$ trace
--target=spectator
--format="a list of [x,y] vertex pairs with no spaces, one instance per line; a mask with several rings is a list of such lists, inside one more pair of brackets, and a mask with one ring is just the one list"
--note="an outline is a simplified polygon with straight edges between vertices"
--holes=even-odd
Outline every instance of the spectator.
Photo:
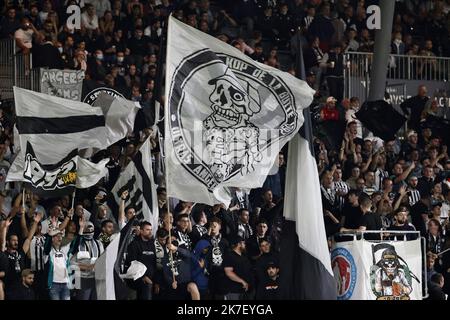
[[101,222],[101,232],[99,236],[98,235],[98,239],[101,243],[104,249],[108,248],[107,247],[114,238],[114,224],[112,220],[108,219]]
[[428,229],[426,237],[426,248],[427,252],[432,252],[430,253],[438,254],[443,250],[445,243],[445,238],[443,234],[442,233],[442,227],[439,221],[433,218],[429,220],[428,225]]
[[279,275],[280,269],[275,262],[270,262],[267,267],[266,271],[267,275],[262,284],[258,288],[256,296],[256,300],[270,300],[272,301],[280,299],[279,294]]
[[185,247],[176,246],[178,243],[176,239],[172,239],[172,243],[167,240],[167,246],[171,253],[172,259],[169,254],[165,255],[162,261],[164,277],[165,281],[168,286],[166,299],[173,300],[186,299],[188,294],[192,300],[200,300],[200,293],[196,284],[192,281],[191,274],[191,265],[193,257],[190,250],[185,249]]
[[[375,213],[371,211],[372,204],[372,200],[368,197],[362,197],[359,201],[360,209],[363,215],[361,220],[361,224],[358,230],[365,231],[381,231],[382,225],[381,217],[379,213]],[[369,233],[364,236],[364,239],[371,240],[381,240],[381,234],[375,233]]]
[[427,96],[427,90],[426,86],[422,85],[418,87],[418,93],[417,95],[406,100],[400,105],[404,113],[410,117],[408,121],[408,126],[416,131],[420,130],[419,129],[419,123],[421,115],[429,98]]
[[192,247],[192,243],[191,239],[189,235],[191,233],[192,229],[192,224],[188,213],[182,213],[178,215],[177,220],[177,226],[175,230],[174,231],[174,235],[178,241],[178,246],[190,251]]
[[[388,228],[388,230],[399,231],[416,231],[413,225],[408,222],[408,215],[409,213],[407,208],[405,207],[399,207],[395,212],[395,223]],[[407,240],[413,240],[417,238],[418,237],[414,234],[408,233],[409,234],[395,233],[390,236],[398,239],[402,239],[402,237],[406,237]]]
[[91,4],[89,4],[85,6],[85,11],[81,16],[81,20],[83,27],[87,29],[87,30],[91,30],[98,34],[99,30],[99,21],[98,17],[96,13],[96,8]]
[[155,244],[152,240],[152,226],[148,221],[144,221],[139,224],[140,230],[140,234],[129,244],[126,265],[129,267],[132,261],[138,261],[145,265],[146,269],[144,275],[133,282],[132,286],[137,292],[137,300],[152,300],[152,292],[153,282],[156,266]]
[[[70,243],[65,246],[61,246],[62,240],[62,232],[58,229],[52,229],[46,237],[46,241],[44,247],[44,252],[45,270],[47,270],[47,283],[49,290],[49,295],[51,300],[70,300],[69,283],[70,285],[69,275],[70,273],[68,269],[70,260],[73,252],[72,249],[78,247],[79,241],[84,229],[84,219],[79,221],[80,228],[79,235]],[[73,214],[73,210],[69,215]]]
[[35,300],[36,298],[34,291],[32,287],[34,282],[34,276],[35,278],[33,271],[30,269],[24,269],[21,273],[21,278],[22,280],[20,285],[16,287],[12,293],[10,295],[8,299],[11,300]]
[[129,66],[128,74],[126,75],[125,75],[124,79],[126,83],[126,86],[130,88],[134,85],[138,86],[139,87],[141,83],[141,80],[137,73],[137,69],[136,65],[133,64]]
[[270,237],[267,232],[268,230],[268,224],[266,220],[262,219],[256,224],[256,231],[246,242],[247,254],[250,258],[254,260],[262,254],[260,251],[260,245],[261,241],[265,240],[269,242],[270,242]]
[[447,295],[443,292],[442,288],[444,287],[444,277],[441,273],[436,273],[431,276],[431,278],[429,284],[428,293],[429,291],[429,300],[447,300]]
[[[200,239],[205,235],[206,235],[208,231],[206,227],[208,221],[207,217],[205,213],[202,208],[196,210],[193,215],[193,219],[195,223],[192,228],[192,232],[189,235],[190,238],[192,242],[193,247],[196,247],[195,246]],[[204,248],[203,249],[199,249],[199,250],[203,250]]]
[[223,289],[220,284],[223,283],[225,275],[223,265],[224,258],[229,246],[228,241],[223,237],[221,233],[222,222],[218,217],[214,217],[210,219],[209,224],[208,234],[204,236],[204,239],[208,241],[211,245],[211,249],[208,253],[207,259],[209,268],[208,270],[209,274],[209,292],[212,298],[219,299],[217,298],[222,298],[225,293]]
[[64,62],[62,58],[61,54],[58,49],[53,44],[51,36],[47,35],[43,43],[39,45],[34,47],[34,60],[33,67],[39,67],[55,69],[64,69]]
[[435,180],[433,168],[430,166],[423,168],[423,176],[418,179],[418,183],[417,188],[422,196],[425,195],[430,195],[431,192],[434,184],[434,180]]
[[331,20],[330,13],[330,6],[327,4],[323,4],[321,8],[321,15],[314,18],[309,27],[308,30],[311,35],[320,38],[321,50],[327,51],[330,49],[331,43],[332,38],[335,31],[334,27]]
[[7,11],[7,16],[4,16],[1,21],[0,26],[0,38],[5,38],[12,37],[16,31],[17,29],[21,28],[21,23],[23,22],[20,22],[16,15],[16,11],[14,7],[10,7]]
[[328,55],[328,59],[327,63],[328,67],[326,75],[330,95],[336,97],[337,101],[341,101],[343,97],[344,89],[344,58],[342,45],[340,43],[336,43],[333,47],[333,49]]
[[32,41],[34,36],[38,41],[43,37],[30,22],[27,17],[23,17],[20,21],[20,25],[18,29],[14,33],[14,37],[16,44],[21,50],[24,56],[25,70],[25,74],[29,74],[30,70],[30,54],[32,47]]
[[85,3],[89,3],[93,5],[95,8],[96,14],[101,17],[103,17],[107,11],[111,11],[111,1],[107,0],[94,0],[96,1],[91,0],[87,1],[85,0]]
[[328,97],[326,101],[326,105],[322,108],[321,113],[321,119],[324,121],[338,121],[339,119],[339,113],[337,109],[336,108],[336,104],[337,100],[333,97],[332,96]]
[[244,254],[246,249],[245,241],[242,237],[236,236],[231,240],[230,244],[232,249],[225,257],[224,264],[223,264],[226,277],[224,279],[223,285],[224,289],[227,293],[225,296],[225,300],[245,300],[250,294],[253,289],[253,276],[250,262]]

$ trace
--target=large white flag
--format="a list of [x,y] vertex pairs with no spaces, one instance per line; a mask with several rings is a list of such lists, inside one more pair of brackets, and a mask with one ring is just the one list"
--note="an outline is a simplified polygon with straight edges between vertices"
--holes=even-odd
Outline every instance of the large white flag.
[[256,188],[261,187],[277,156],[279,151],[297,132],[303,122],[302,109],[308,107],[312,101],[314,91],[304,82],[287,73],[260,63],[256,62],[235,48],[221,41],[170,17],[168,31],[166,80],[165,146],[168,195],[184,200],[210,204],[221,202],[228,203],[230,199],[228,187]]
[[[280,256],[286,272],[280,276],[282,299],[336,300],[336,283],[333,277],[324,223],[318,172],[315,159],[311,151],[310,143],[298,133],[289,144],[284,204],[285,227],[283,227],[283,234],[290,241],[282,242]],[[288,233],[297,234],[298,238],[294,236]]]
[[[51,189],[56,185],[67,185],[67,181],[74,185],[73,174],[68,174],[77,164],[77,175],[76,187],[85,188],[96,183],[106,173],[105,161],[95,164],[79,157],[75,157],[79,149],[92,148],[103,149],[125,137],[127,133],[131,131],[139,105],[133,102],[120,98],[111,99],[107,98],[101,99],[105,105],[101,107],[93,107],[88,104],[14,87],[14,91],[16,107],[18,139],[20,150],[8,173],[7,181],[26,181],[36,185],[40,183]],[[66,181],[62,183],[55,180],[56,176],[64,176]],[[58,163],[66,172],[55,171]],[[23,174],[27,172],[34,176],[32,178],[28,173],[29,179]],[[51,166],[55,167],[50,171],[46,170]],[[44,176],[50,178],[40,179]]]

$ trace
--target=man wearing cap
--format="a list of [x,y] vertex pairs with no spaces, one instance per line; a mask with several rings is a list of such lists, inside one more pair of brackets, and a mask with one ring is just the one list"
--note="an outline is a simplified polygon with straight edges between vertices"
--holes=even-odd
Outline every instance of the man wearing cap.
[[407,141],[404,142],[401,148],[400,154],[404,157],[409,154],[412,150],[416,150],[418,147],[418,135],[416,131],[412,130],[410,130],[407,134]]
[[[70,243],[64,246],[61,245],[63,232],[57,228],[51,229],[47,236],[44,248],[44,253],[45,269],[48,276],[47,279],[47,283],[49,290],[50,300],[70,300],[70,296],[69,285],[71,285],[69,277],[70,258],[72,257],[74,248],[78,248],[79,242],[84,230],[85,222],[82,218],[79,222],[80,229],[77,237]],[[73,209],[70,209],[68,214],[69,218],[73,216]]]
[[87,221],[83,229],[80,227],[80,231],[82,230],[82,235],[79,241],[79,246],[74,248],[72,259],[72,264],[80,269],[81,282],[76,295],[77,300],[97,300],[95,281],[95,276],[94,265],[97,258],[103,253],[104,249],[103,244],[98,240],[94,238],[94,227],[93,222]]
[[224,298],[226,300],[244,300],[246,296],[248,297],[253,289],[253,279],[252,268],[250,262],[244,254],[246,250],[245,241],[241,236],[235,236],[230,241],[232,250],[226,255],[223,264],[226,277],[224,279],[224,284],[223,282],[224,289],[227,293]]
[[326,99],[326,104],[322,109],[320,113],[321,119],[324,121],[338,121],[339,119],[339,113],[337,109],[336,108],[336,104],[337,100],[333,97],[331,96]]
[[[416,231],[415,227],[411,224],[408,222],[408,218],[409,212],[407,208],[402,206],[396,210],[395,213],[395,223],[388,228],[388,230],[397,231]],[[392,233],[389,238],[393,238],[395,237],[400,240],[406,235],[407,240],[413,240],[417,239],[417,235],[415,234],[404,234]]]
[[21,272],[21,276],[22,280],[21,284],[14,288],[14,289],[10,294],[8,297],[8,300],[36,300],[36,297],[34,291],[32,287],[34,280],[34,274],[32,270],[30,269],[25,269]]
[[266,277],[258,287],[256,298],[258,300],[279,300],[279,272],[280,270],[277,262],[273,261],[270,261],[267,266],[266,271]]

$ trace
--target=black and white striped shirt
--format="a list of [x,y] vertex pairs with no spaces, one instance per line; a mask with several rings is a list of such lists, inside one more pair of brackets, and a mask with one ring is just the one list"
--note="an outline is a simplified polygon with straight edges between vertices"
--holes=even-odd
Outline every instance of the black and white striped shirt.
[[409,201],[409,205],[412,206],[418,202],[421,198],[421,196],[419,190],[415,189],[410,189],[408,190],[409,196],[408,194]]
[[382,184],[384,179],[389,177],[388,171],[378,168],[377,169],[375,172],[375,185],[379,191],[380,190],[382,189]]
[[34,236],[31,241],[30,246],[31,270],[34,271],[43,271],[45,262],[44,259],[44,251],[45,237],[43,236]]
[[333,184],[333,188],[337,194],[337,192],[343,192],[345,193],[344,196],[339,196],[339,195],[336,194],[336,198],[337,204],[341,210],[343,207],[345,202],[345,195],[349,192],[350,188],[347,183],[341,180],[342,181],[335,181]]
[[308,29],[312,22],[313,22],[314,18],[314,16],[306,16],[303,20],[304,24],[306,29]]

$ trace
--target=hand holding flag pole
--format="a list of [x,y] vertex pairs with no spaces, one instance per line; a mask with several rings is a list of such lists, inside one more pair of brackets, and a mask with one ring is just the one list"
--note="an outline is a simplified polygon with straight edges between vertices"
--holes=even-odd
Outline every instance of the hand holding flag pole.
[[[175,277],[175,271],[173,258],[173,254],[170,246],[169,249],[169,261],[172,273],[173,282],[172,283],[172,288],[176,290],[177,284]],[[167,195],[166,199],[167,203],[168,213],[166,217],[167,220],[164,222],[167,224],[168,228],[168,234],[169,232],[168,240],[170,245],[171,245],[172,244],[171,239],[172,236],[171,231],[170,213],[168,203],[169,199]]]

